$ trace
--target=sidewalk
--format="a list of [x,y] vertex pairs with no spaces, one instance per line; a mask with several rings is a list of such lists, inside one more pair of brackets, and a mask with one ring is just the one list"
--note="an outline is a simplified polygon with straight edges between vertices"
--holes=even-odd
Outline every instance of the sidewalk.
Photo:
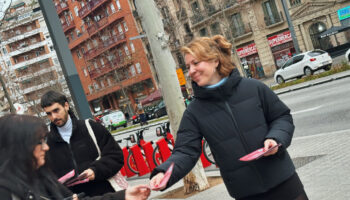
[[[332,132],[322,133],[316,135],[293,138],[292,143],[288,150],[297,168],[297,171],[305,187],[306,192],[310,200],[350,200],[350,180],[348,177],[350,174],[350,145],[346,142],[350,140],[350,128],[349,130]],[[340,73],[285,88],[280,89],[275,91],[276,94],[281,94],[297,90],[348,77],[350,77],[350,70]],[[211,199],[229,200],[233,199],[229,196],[224,184],[220,184],[186,199],[191,200],[202,200]],[[175,189],[183,186],[182,180],[164,192],[152,192],[150,198],[156,200],[158,196]],[[143,183],[147,184],[149,180],[148,176],[129,180],[129,185],[135,185]],[[208,176],[220,176],[219,171],[216,169],[206,172]],[[271,79],[261,80],[268,85],[271,83]]]
[[[297,168],[297,171],[304,185],[310,200],[350,200],[350,180],[348,177],[350,173],[350,147],[347,143],[350,139],[350,130],[342,131],[328,133],[322,133],[317,135],[294,138],[292,144],[288,149],[289,152]],[[232,199],[228,194],[223,183],[216,186],[188,198],[188,200],[194,200],[217,199],[219,195],[221,200],[227,200]],[[151,199],[159,199],[157,196],[182,186],[184,182],[180,181],[165,192],[152,192],[150,198]],[[134,185],[144,183],[148,183],[148,177],[128,181],[130,185]],[[207,176],[218,176],[219,174],[218,170],[207,172]]]

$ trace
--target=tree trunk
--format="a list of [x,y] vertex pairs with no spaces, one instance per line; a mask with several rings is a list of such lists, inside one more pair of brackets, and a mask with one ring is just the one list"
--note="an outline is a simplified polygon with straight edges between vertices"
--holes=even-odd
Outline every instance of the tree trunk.
[[[165,35],[163,24],[161,20],[162,18],[159,11],[156,6],[154,0],[136,0],[135,5],[150,44],[151,50],[155,64],[156,72],[158,75],[160,85],[162,93],[166,106],[168,115],[171,125],[172,133],[176,133],[178,129],[185,107],[176,71],[176,65],[169,48],[167,38]],[[194,191],[200,191],[209,187],[209,185],[203,168],[201,163],[199,161],[194,168],[184,179],[185,192],[190,193]]]

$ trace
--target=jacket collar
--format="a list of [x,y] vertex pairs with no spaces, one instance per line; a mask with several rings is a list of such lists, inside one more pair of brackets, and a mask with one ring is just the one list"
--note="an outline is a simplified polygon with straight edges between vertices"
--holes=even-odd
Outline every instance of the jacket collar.
[[194,96],[199,99],[214,100],[222,100],[232,95],[233,90],[238,84],[241,80],[242,78],[239,73],[237,69],[233,69],[232,71],[225,82],[221,85],[217,87],[213,88],[208,88],[199,86],[194,82],[192,80],[192,85],[194,93]]

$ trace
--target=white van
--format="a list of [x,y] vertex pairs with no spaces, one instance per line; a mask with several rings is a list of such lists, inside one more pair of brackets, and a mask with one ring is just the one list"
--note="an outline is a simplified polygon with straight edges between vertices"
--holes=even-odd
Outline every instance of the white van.
[[114,130],[121,126],[127,127],[127,121],[123,112],[118,110],[119,111],[114,111],[102,117],[102,120],[105,126],[106,127],[110,130]]

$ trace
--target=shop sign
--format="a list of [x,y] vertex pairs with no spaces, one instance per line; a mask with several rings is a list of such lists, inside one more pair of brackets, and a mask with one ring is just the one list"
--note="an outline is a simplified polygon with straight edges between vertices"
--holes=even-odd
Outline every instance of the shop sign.
[[339,20],[343,20],[349,18],[350,18],[350,6],[343,8],[338,10],[338,14]]
[[257,49],[255,43],[253,43],[251,44],[241,48],[239,48],[235,51],[237,51],[237,55],[241,58],[254,54],[258,53],[257,52]]
[[280,34],[275,35],[268,38],[268,42],[270,47],[273,47],[287,42],[292,41],[292,39],[290,31],[285,31],[287,32],[284,32]]

